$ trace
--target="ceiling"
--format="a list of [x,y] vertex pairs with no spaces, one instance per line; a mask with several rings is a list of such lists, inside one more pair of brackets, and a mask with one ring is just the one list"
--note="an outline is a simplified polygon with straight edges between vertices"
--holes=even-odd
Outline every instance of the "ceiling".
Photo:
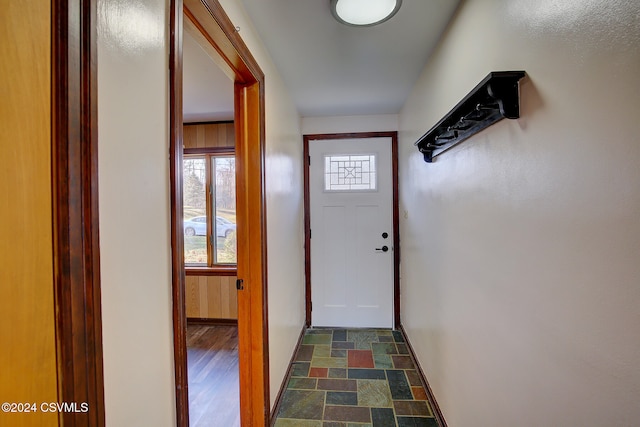
[[[398,113],[461,0],[404,0],[401,8],[391,20],[374,27],[354,27],[341,24],[334,19],[330,11],[330,0],[242,0],[255,28],[270,54],[291,94],[302,117],[325,116],[393,114]],[[194,39],[185,32],[183,53],[184,57],[184,122],[229,120],[233,118],[233,84]]]
[[233,82],[219,67],[188,31],[184,31],[183,41],[183,121],[186,123],[210,121],[224,121],[233,120],[234,115],[233,106],[234,101]]

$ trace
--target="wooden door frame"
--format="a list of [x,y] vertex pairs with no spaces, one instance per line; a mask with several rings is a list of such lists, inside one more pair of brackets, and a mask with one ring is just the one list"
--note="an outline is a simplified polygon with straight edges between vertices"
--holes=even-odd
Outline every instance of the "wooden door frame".
[[236,167],[238,259],[238,279],[243,281],[244,290],[238,291],[240,397],[241,422],[243,426],[267,426],[270,417],[267,305],[266,203],[264,183],[264,144],[265,126],[264,75],[218,0],[171,0],[170,34],[170,166],[172,221],[171,230],[174,349],[177,427],[188,427],[188,394],[186,340],[185,288],[182,183],[183,136],[182,97],[182,42],[184,27],[183,16],[187,17],[198,29],[223,60],[223,71],[234,78],[236,149]]
[[401,324],[400,309],[400,278],[399,274],[400,254],[399,225],[398,182],[398,135],[396,130],[388,132],[367,132],[323,134],[309,134],[303,136],[303,149],[304,167],[304,218],[305,240],[305,284],[306,326],[311,327],[311,256],[310,239],[311,235],[310,222],[309,158],[309,141],[328,140],[380,138],[390,138],[392,155],[393,227],[394,262],[394,300],[393,304],[394,310],[394,327],[399,328]]
[[59,402],[86,402],[90,410],[85,413],[59,413],[59,424],[66,426],[105,426],[99,242],[97,95],[97,45],[96,2],[79,0],[52,0],[51,5],[52,20],[51,97],[52,190],[53,200],[52,224],[53,234],[54,295],[56,338],[58,398]]

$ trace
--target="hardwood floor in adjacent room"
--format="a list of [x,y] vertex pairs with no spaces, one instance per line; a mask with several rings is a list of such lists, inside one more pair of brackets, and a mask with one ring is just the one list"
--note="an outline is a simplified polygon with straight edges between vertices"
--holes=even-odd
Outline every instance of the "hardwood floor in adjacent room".
[[240,426],[239,392],[238,349],[237,326],[188,325],[187,332],[188,373],[189,401],[189,415],[191,427],[229,427]]

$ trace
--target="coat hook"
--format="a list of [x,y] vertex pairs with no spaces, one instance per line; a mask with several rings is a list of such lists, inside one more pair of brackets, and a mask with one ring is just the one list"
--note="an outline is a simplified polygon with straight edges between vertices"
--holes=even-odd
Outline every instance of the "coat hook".
[[447,143],[448,142],[437,143],[433,142],[429,142],[431,143],[428,143],[426,148],[431,151],[441,147]]
[[499,109],[499,105],[497,103],[493,104],[483,105],[479,103],[478,103],[475,108],[478,112],[479,111],[496,110]]
[[441,135],[437,135],[435,138],[436,142],[438,140],[449,140],[456,139],[458,136],[458,132],[455,130],[453,130],[453,134],[448,136]]
[[527,75],[524,71],[495,71],[490,73],[450,111],[428,131],[424,134],[414,143],[423,154],[425,162],[430,163],[434,161],[434,157],[440,155],[446,149],[463,141],[504,118],[515,119],[520,117],[519,104],[519,81]]
[[447,130],[450,131],[457,131],[469,129],[472,125],[464,122],[466,121],[464,117],[461,117],[455,124],[448,127]]
[[241,29],[239,26],[237,26],[234,28],[235,32],[239,33]]
[[487,116],[486,111],[492,110],[491,109],[483,107],[482,104],[477,104],[475,108],[461,118],[461,121],[474,122],[480,122],[484,120]]

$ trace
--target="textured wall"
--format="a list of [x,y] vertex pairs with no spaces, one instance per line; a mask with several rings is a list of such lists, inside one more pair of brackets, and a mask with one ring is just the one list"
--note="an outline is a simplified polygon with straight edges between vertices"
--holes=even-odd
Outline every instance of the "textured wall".
[[[400,171],[403,322],[450,426],[631,426],[640,420],[640,339],[640,146],[638,142],[640,102],[640,23],[640,4],[636,1],[466,0],[458,12],[400,114]],[[426,164],[412,144],[492,70],[525,69],[529,76],[521,85],[522,119],[502,121],[439,157],[434,164]]]

